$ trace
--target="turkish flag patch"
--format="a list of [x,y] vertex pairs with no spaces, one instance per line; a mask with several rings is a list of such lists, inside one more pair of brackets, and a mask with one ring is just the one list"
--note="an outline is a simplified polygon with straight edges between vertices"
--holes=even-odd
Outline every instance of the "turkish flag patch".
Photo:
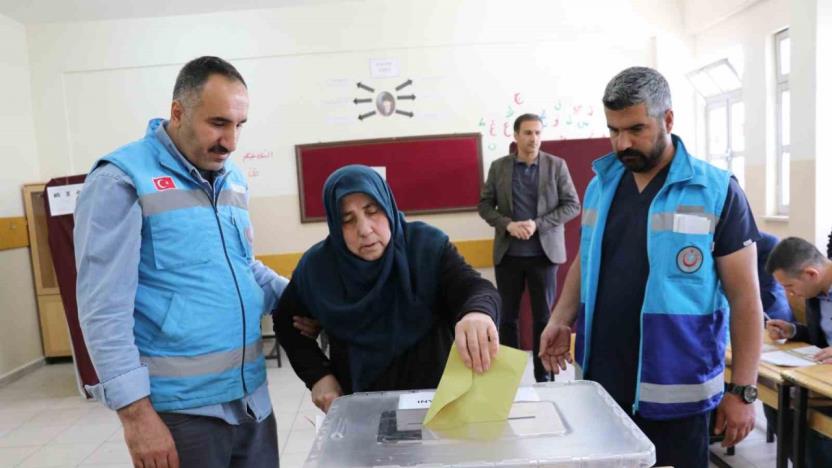
[[164,176],[162,177],[157,177],[152,179],[154,185],[157,191],[162,191],[166,190],[175,189],[176,187],[172,177],[168,176]]

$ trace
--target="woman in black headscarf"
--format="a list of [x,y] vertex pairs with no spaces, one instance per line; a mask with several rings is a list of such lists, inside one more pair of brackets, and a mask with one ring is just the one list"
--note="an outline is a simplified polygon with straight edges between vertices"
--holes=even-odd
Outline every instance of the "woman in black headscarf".
[[[495,324],[498,318],[500,297],[495,288],[468,265],[442,231],[421,222],[407,222],[399,211],[389,187],[379,174],[368,167],[355,165],[339,169],[328,178],[323,189],[329,236],[304,253],[279,303],[274,322],[277,335],[295,371],[311,390],[314,403],[325,412],[337,396],[358,391],[400,390],[437,387],[454,338],[463,361],[479,373],[487,370],[498,349],[498,335]],[[295,316],[315,318],[330,338],[330,359],[323,354],[315,341],[303,335],[292,325]]]

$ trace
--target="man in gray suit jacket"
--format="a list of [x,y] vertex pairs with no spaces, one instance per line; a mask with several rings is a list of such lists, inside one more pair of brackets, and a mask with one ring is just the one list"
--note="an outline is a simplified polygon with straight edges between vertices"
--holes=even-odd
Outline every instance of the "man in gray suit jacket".
[[580,213],[580,202],[564,159],[540,151],[542,122],[539,116],[532,114],[523,114],[514,121],[514,135],[518,152],[495,160],[492,164],[478,204],[479,215],[496,230],[493,253],[497,285],[502,298],[502,310],[500,322],[500,342],[509,346],[518,347],[518,309],[523,290],[528,284],[533,316],[533,358],[535,379],[540,382],[550,379],[538,356],[540,336],[549,318],[550,311],[555,302],[557,265],[565,262],[564,224]]

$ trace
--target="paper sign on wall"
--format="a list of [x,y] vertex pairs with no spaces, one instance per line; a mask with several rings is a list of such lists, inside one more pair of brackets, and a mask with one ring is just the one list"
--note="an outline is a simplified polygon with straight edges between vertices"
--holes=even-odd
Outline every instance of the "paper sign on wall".
[[51,216],[60,216],[74,213],[77,199],[83,186],[83,184],[75,184],[60,186],[48,187],[47,192],[48,200]]
[[399,76],[399,62],[395,59],[370,59],[370,69],[372,78],[391,78]]
[[381,176],[383,180],[387,181],[386,172],[386,167],[384,166],[371,166],[370,168],[375,171]]

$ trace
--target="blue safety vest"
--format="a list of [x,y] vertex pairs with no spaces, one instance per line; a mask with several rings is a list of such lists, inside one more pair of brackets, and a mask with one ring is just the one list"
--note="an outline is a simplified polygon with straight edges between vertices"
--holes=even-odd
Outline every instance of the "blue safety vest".
[[[730,174],[688,154],[681,140],[674,136],[675,152],[665,184],[656,195],[649,208],[647,231],[647,252],[649,272],[641,314],[641,331],[636,394],[631,411],[649,419],[673,419],[703,413],[717,406],[722,396],[728,303],[721,290],[715,259],[712,254],[715,228],[721,214],[730,181]],[[592,330],[605,226],[609,209],[622,176],[629,173],[613,153],[593,162],[594,177],[586,190],[581,233],[581,307],[577,319],[576,361],[583,370],[588,368]]]
[[155,119],[150,122],[145,138],[125,146],[102,158],[123,170],[135,185],[143,217],[138,282],[135,299],[134,334],[142,363],[147,366],[150,376],[150,400],[157,411],[179,410],[233,401],[258,388],[265,380],[265,367],[260,334],[260,319],[264,311],[264,293],[252,274],[250,264],[252,260],[251,225],[247,209],[248,197],[246,180],[230,160],[225,163],[226,174],[215,185],[219,191],[214,199],[201,187],[175,155],[171,154],[154,134],[162,120]]

